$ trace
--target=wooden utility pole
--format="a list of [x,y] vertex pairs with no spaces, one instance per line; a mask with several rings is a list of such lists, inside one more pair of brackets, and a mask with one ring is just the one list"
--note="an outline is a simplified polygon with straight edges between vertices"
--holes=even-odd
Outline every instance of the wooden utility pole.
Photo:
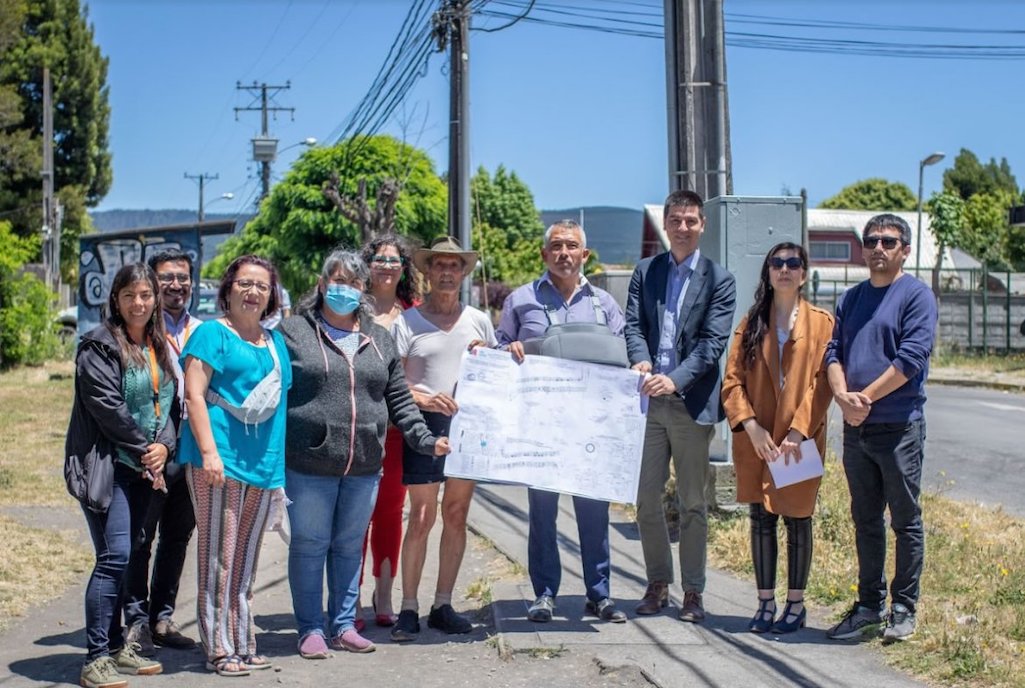
[[[472,247],[470,205],[469,124],[469,46],[470,0],[449,0],[434,14],[434,29],[439,51],[444,51],[448,46],[450,58],[450,116],[448,182],[449,202],[448,206],[449,234],[458,238],[465,249]],[[461,291],[462,303],[469,304],[471,280],[468,276],[463,282]]]
[[199,190],[198,211],[198,222],[203,222],[205,217],[204,204],[205,206],[204,195],[205,182],[219,179],[219,174],[212,174],[202,173],[198,175],[191,175],[185,172],[184,178],[193,180],[197,182]]
[[49,69],[44,66],[43,73],[43,168],[41,172],[43,197],[42,205],[43,219],[43,245],[42,256],[44,268],[44,276],[47,286],[59,294],[61,282],[60,262],[61,258],[60,244],[61,238],[61,208],[55,194],[53,148],[54,135],[53,128],[52,86]]
[[695,191],[705,199],[732,193],[732,181],[724,38],[723,0],[664,0],[666,45],[669,160],[669,190],[687,189]]
[[293,120],[295,109],[271,105],[271,100],[277,92],[290,89],[290,82],[280,86],[273,86],[266,83],[257,84],[255,80],[251,86],[243,86],[241,82],[237,82],[236,89],[250,92],[254,97],[254,104],[258,98],[260,104],[234,108],[237,122],[239,112],[254,111],[261,111],[261,135],[252,139],[253,159],[261,164],[261,200],[269,194],[271,178],[271,163],[276,160],[278,139],[270,137],[268,117],[269,113],[289,112]]

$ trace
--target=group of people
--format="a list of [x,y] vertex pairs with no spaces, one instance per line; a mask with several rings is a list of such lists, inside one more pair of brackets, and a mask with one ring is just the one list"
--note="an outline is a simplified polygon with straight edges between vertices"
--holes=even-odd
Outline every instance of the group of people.
[[[288,577],[302,658],[324,659],[332,649],[363,653],[376,649],[364,633],[360,591],[368,544],[373,578],[372,619],[398,642],[413,641],[420,631],[419,589],[440,499],[441,529],[437,582],[426,624],[451,635],[471,631],[472,623],[452,607],[452,595],[466,544],[466,521],[475,483],[444,474],[460,358],[475,347],[501,347],[523,361],[524,342],[542,337],[557,323],[592,323],[625,340],[626,355],[649,399],[636,510],[648,586],[634,613],[655,615],[668,605],[675,571],[662,499],[673,462],[679,511],[680,620],[702,622],[706,573],[709,449],[714,424],[726,419],[732,431],[738,502],[750,504],[750,532],[758,605],[749,627],[753,633],[790,633],[805,626],[804,593],[811,565],[816,479],[777,489],[768,466],[775,461],[801,461],[801,442],[811,439],[823,453],[828,406],[835,399],[844,417],[844,466],[850,488],[859,564],[858,601],[828,635],[846,639],[885,624],[884,638],[895,641],[912,635],[924,551],[919,496],[924,439],[924,388],[937,311],[929,289],[901,271],[912,241],[909,227],[897,215],[876,215],[863,230],[863,251],[871,278],[844,293],[833,316],[802,298],[809,258],[801,244],[779,243],[766,254],[753,304],[736,328],[723,374],[719,365],[734,327],[735,277],[699,250],[705,223],[702,198],[690,191],[676,191],[663,205],[669,251],[639,262],[631,279],[626,310],[582,275],[589,253],[583,227],[568,219],[547,228],[541,253],[547,270],[506,298],[497,331],[486,314],[459,302],[461,281],[474,270],[478,255],[447,236],[413,252],[398,235],[379,236],[360,251],[337,249],[326,258],[314,289],[274,331],[260,324],[280,309],[278,272],[270,262],[253,254],[235,259],[220,280],[217,319],[198,324],[188,313],[194,267],[189,256],[173,250],[121,269],[112,282],[106,321],[81,338],[65,465],[69,490],[81,501],[97,554],[85,598],[88,656],[80,678],[84,687],[126,686],[122,674],[159,674],[154,647],[193,647],[173,619],[180,575],[193,529],[197,534],[197,627],[209,670],[235,677],[272,666],[256,649],[252,607],[253,583],[264,531],[289,516]],[[529,489],[528,569],[535,596],[526,617],[541,624],[552,620],[561,583],[556,493]],[[628,620],[610,593],[609,503],[574,496],[587,613],[614,624]],[[787,534],[788,590],[781,613],[776,603],[777,525],[782,516]],[[888,506],[898,548],[887,613],[884,511]],[[399,576],[402,602],[395,614],[392,588]],[[401,518],[408,493],[410,509],[404,538]],[[429,286],[421,295],[416,268]]]

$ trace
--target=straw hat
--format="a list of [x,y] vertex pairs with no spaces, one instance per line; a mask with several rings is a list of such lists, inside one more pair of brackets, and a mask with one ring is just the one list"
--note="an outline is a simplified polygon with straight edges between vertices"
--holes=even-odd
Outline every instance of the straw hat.
[[478,258],[478,252],[464,250],[459,242],[455,237],[443,236],[433,240],[430,247],[417,249],[414,253],[413,260],[414,265],[424,274],[428,273],[430,259],[435,256],[455,256],[460,258],[464,264],[463,277],[467,276],[475,269]]

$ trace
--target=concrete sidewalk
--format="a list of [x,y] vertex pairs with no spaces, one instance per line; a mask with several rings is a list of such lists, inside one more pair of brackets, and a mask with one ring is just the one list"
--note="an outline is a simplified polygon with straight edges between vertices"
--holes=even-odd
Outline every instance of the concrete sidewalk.
[[[745,631],[754,607],[753,584],[710,569],[705,601],[710,617],[702,626],[677,621],[674,606],[654,617],[634,617],[633,608],[645,589],[644,568],[635,527],[613,508],[611,532],[614,598],[631,617],[627,624],[607,624],[585,615],[575,522],[569,497],[560,502],[559,528],[564,574],[555,620],[545,625],[526,622],[524,613],[533,596],[526,574],[526,488],[506,486],[479,486],[470,515],[472,530],[454,604],[476,621],[472,635],[448,637],[426,627],[425,613],[420,641],[403,646],[389,642],[387,630],[370,625],[366,635],[378,643],[378,651],[367,655],[339,653],[324,662],[299,659],[286,571],[287,547],[273,532],[265,538],[254,603],[260,651],[274,660],[274,669],[231,681],[205,671],[202,651],[160,650],[165,673],[152,677],[129,677],[130,686],[175,686],[305,686],[343,682],[357,686],[448,688],[464,686],[638,688],[642,686],[809,686],[923,686],[886,667],[878,648],[828,641],[823,632],[829,623],[810,608],[809,628],[790,636],[756,636]],[[34,610],[0,636],[0,688],[77,684],[84,655],[82,581],[50,605]],[[27,525],[72,529],[87,543],[88,538],[80,511],[72,508],[3,510]],[[195,564],[190,555],[182,583],[177,620],[195,638]],[[421,589],[422,612],[430,605],[436,573],[437,536],[435,532]],[[483,600],[465,598],[472,587]]]

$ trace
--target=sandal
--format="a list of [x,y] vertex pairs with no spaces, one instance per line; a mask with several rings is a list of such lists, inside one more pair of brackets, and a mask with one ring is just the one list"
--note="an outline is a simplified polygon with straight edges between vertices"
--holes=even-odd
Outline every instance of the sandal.
[[219,676],[234,677],[246,676],[250,675],[250,670],[240,656],[234,655],[230,655],[218,658],[212,661],[207,661],[206,666],[207,670],[216,672]]
[[250,654],[242,657],[242,660],[248,669],[259,670],[269,669],[272,667],[272,663],[266,656],[255,654]]

